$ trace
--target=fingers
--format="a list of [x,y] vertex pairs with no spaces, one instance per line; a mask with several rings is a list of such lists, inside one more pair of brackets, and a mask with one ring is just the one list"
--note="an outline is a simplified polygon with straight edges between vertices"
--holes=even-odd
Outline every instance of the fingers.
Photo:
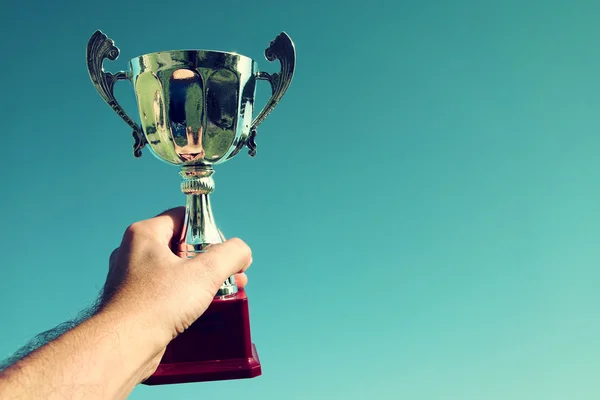
[[124,244],[137,237],[144,238],[155,238],[170,248],[173,239],[178,239],[184,226],[185,212],[185,207],[177,207],[166,211],[153,218],[134,223],[128,227],[124,236]]
[[151,224],[157,235],[163,240],[165,244],[170,245],[174,238],[178,239],[184,225],[185,219],[185,207],[181,206],[181,207],[172,208],[147,221],[149,225]]
[[248,281],[248,278],[246,274],[244,273],[238,273],[240,274],[236,274],[235,277],[236,284],[239,288],[243,288],[247,285]]
[[251,250],[247,244],[240,239],[230,239],[223,243],[214,245],[209,247],[206,252],[188,261],[191,264],[199,264],[208,269],[217,281],[223,281],[232,275],[246,271],[250,266],[252,262],[252,257]]

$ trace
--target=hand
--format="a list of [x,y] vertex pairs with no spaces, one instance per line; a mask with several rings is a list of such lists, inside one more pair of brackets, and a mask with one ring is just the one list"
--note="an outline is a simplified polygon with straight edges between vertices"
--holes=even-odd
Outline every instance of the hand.
[[169,245],[181,233],[185,212],[184,208],[177,208],[145,221],[135,223],[128,228],[118,249],[111,257],[109,271],[99,309],[93,316],[17,361],[8,368],[0,372],[0,398],[48,399],[53,398],[84,398],[89,399],[126,398],[134,387],[154,373],[169,342],[188,327],[207,309],[218,289],[226,278],[237,273],[236,280],[241,288],[248,282],[244,272],[251,263],[251,252],[247,245],[237,238],[213,246],[193,259],[180,259],[172,253]]
[[181,259],[172,252],[170,245],[179,237],[185,217],[185,208],[179,207],[165,212],[154,218],[132,224],[126,231],[121,244],[110,257],[109,270],[101,301],[100,312],[128,315],[136,311],[147,323],[147,327],[155,332],[157,352],[145,370],[145,378],[149,377],[156,369],[168,343],[179,334],[184,332],[208,308],[218,289],[229,276],[236,274],[236,282],[239,287],[244,287],[248,280],[244,272],[250,265],[252,261],[250,248],[240,239],[230,239],[224,243],[215,245],[193,259]]

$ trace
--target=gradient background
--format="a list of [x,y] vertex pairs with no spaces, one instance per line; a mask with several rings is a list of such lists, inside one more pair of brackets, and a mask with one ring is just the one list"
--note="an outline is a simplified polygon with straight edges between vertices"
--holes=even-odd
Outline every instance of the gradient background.
[[[85,43],[99,27],[121,48],[121,59],[104,67],[113,72],[126,68],[127,60],[143,53],[174,48],[205,48],[235,51],[255,58],[266,72],[277,69],[263,59],[263,49],[283,29],[295,40],[298,56],[297,75],[286,97],[258,132],[258,156],[252,160],[243,153],[217,169],[213,203],[218,223],[226,235],[243,237],[255,251],[249,286],[253,333],[265,374],[253,380],[136,388],[131,399],[247,398],[254,399],[596,399],[600,397],[600,293],[600,23],[600,3],[591,1],[458,1],[368,2],[358,7],[346,1],[103,2],[37,2],[4,3],[0,13],[2,93],[0,103],[2,121],[1,198],[0,357],[8,356],[37,333],[73,317],[95,299],[106,274],[108,257],[127,225],[183,203],[177,170],[155,160],[147,150],[139,161],[132,157],[130,130],[103,102],[91,84],[85,66]],[[119,83],[117,94],[128,110],[136,110],[130,84]],[[267,100],[268,84],[260,84],[258,105]]]

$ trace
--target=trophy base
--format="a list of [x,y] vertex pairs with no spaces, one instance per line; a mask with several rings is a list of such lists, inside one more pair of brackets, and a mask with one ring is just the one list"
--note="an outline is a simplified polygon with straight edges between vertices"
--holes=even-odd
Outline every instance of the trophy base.
[[240,290],[234,295],[225,297],[215,298],[205,313],[182,334],[175,338],[167,347],[160,364],[154,374],[143,383],[147,385],[157,385],[237,379],[252,378],[261,375],[261,366],[255,346],[251,341],[250,331],[248,301],[244,290]]

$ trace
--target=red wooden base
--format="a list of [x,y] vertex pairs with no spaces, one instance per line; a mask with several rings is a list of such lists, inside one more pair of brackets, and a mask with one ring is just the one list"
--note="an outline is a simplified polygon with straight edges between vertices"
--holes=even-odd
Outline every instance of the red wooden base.
[[248,301],[244,290],[240,290],[237,294],[227,298],[215,298],[210,306],[204,314],[182,334],[177,337],[169,344],[157,370],[144,384],[155,385],[222,380],[251,378],[261,375],[261,365],[255,347],[251,341]]

